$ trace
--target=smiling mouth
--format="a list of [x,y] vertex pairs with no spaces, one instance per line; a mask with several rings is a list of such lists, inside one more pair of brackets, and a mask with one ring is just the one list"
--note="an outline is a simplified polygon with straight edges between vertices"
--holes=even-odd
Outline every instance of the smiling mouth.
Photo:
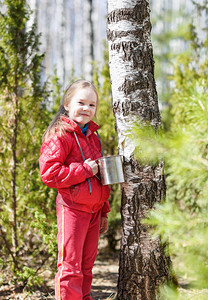
[[89,117],[89,115],[84,113],[79,114],[82,116],[86,116]]

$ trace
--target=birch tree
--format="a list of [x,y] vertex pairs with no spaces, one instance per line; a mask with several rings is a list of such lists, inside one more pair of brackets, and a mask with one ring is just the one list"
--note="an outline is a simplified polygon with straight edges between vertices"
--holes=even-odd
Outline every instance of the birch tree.
[[92,78],[92,62],[94,59],[94,38],[93,21],[92,17],[93,9],[93,1],[91,0],[85,0],[83,4],[84,12],[84,42],[83,46],[84,64],[84,75],[86,79],[91,80]]
[[57,19],[58,27],[56,41],[57,39],[57,58],[56,62],[59,78],[60,76],[61,82],[63,82],[65,81],[65,64],[66,64],[65,60],[64,49],[65,29],[65,21],[66,23],[65,16],[65,0],[58,0],[57,3]]
[[82,7],[83,5],[82,0],[74,0],[74,15],[75,15],[73,27],[74,27],[74,37],[76,37],[72,40],[73,50],[73,65],[76,70],[77,74],[83,74],[83,14]]
[[159,285],[170,278],[169,272],[170,260],[164,253],[164,248],[159,239],[152,239],[148,231],[147,226],[142,223],[142,220],[152,208],[164,198],[166,188],[163,173],[163,167],[162,163],[155,166],[149,165],[140,165],[134,156],[134,143],[128,136],[133,124],[138,121],[148,125],[153,126],[156,130],[160,124],[160,115],[156,87],[154,77],[154,69],[153,52],[151,40],[151,30],[149,0],[119,0],[121,1],[108,0],[108,27],[107,34],[109,46],[109,65],[112,84],[113,106],[116,127],[118,138],[118,146],[119,154],[124,155],[124,168],[126,181],[122,186],[121,206],[122,230],[118,287],[118,299],[138,300],[155,299],[156,295],[156,290]]

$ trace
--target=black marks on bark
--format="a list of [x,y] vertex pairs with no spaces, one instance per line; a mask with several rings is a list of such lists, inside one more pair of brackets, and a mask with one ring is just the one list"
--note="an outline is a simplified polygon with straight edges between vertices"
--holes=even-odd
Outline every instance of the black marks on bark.
[[134,156],[132,156],[129,162],[131,167],[131,170],[133,174],[138,172],[139,176],[140,174],[139,178],[141,178],[140,172],[142,171],[142,168],[138,161],[138,160],[135,159]]
[[[118,109],[119,111],[119,102],[114,102],[113,105],[113,109],[114,115],[117,111]],[[115,127],[117,131],[117,126],[115,126]]]
[[118,31],[112,31],[108,29],[107,32],[107,38],[108,40],[113,42],[118,39],[125,37],[127,37],[131,36],[140,41],[140,42],[144,42],[144,28],[141,26],[137,26],[137,28],[136,30]]
[[123,93],[125,97],[125,101],[121,101],[114,102],[113,109],[115,114],[126,116],[131,115],[137,116],[141,121],[147,122],[151,123],[152,122],[158,126],[161,120],[160,117],[158,104],[157,97],[157,92],[155,88],[155,83],[153,75],[149,77],[139,70],[136,75],[132,78],[126,77],[122,85],[118,88],[119,92]]
[[[131,67],[134,69],[149,70],[153,72],[154,62],[152,52],[153,54],[152,50],[151,45],[138,42],[128,41],[123,41],[119,42],[113,43],[111,45],[111,50],[115,51],[120,52],[122,60],[125,62],[131,62]],[[152,75],[149,76],[153,76],[153,74]]]
[[[113,110],[114,110],[114,114],[118,116],[121,115],[124,117],[128,117],[129,115],[138,117],[138,119],[142,122],[146,123],[147,122],[149,123],[153,121],[151,120],[154,120],[154,124],[156,128],[160,123],[160,118],[158,115],[158,109],[156,105],[153,107],[155,108],[153,111],[152,107],[148,106],[145,106],[141,103],[131,100],[133,101],[118,102],[114,103]],[[147,103],[147,99],[146,101],[145,105]]]
[[163,254],[165,251],[165,247],[168,245],[160,243],[156,249],[151,253],[150,259],[154,262],[151,267],[151,272],[156,275],[154,275],[155,281],[155,285],[158,286],[160,285],[161,281],[164,282],[169,276],[168,270],[167,266],[170,266],[171,265],[171,261],[169,256],[164,256]]
[[156,103],[153,106],[150,102],[148,93],[146,93],[146,97],[142,98],[141,99],[139,95],[136,99],[129,100],[123,101],[125,102],[115,102],[113,106],[113,110],[115,115],[121,115],[125,117],[126,117],[130,115],[138,117],[139,120],[143,122],[149,122],[149,123],[153,120],[157,127],[160,123],[160,117],[158,114],[158,107]]
[[[135,160],[132,157],[129,162],[125,161],[125,167],[128,168],[130,167],[132,171],[132,181],[130,177],[129,184],[134,186],[127,189],[122,188],[122,202],[121,206],[122,210],[122,234],[120,258],[119,280],[118,299],[152,300],[156,299],[156,290],[159,285],[167,279],[170,260],[164,253],[164,245],[161,245],[159,240],[152,240],[151,236],[149,232],[149,227],[141,222],[146,215],[149,209],[153,208],[155,203],[160,202],[161,191],[159,190],[165,188],[162,165],[152,166],[142,166]],[[133,193],[126,193],[126,191],[133,189]]]
[[[119,271],[120,280],[119,284],[123,287],[119,289],[122,295],[120,299],[128,299],[128,294],[131,293],[131,299],[137,299],[136,296],[139,290],[138,283],[138,273],[142,274],[143,265],[142,260],[138,260],[138,257],[141,257],[141,253],[139,245],[139,239],[140,233],[139,220],[136,212],[139,207],[131,206],[129,200],[123,189],[122,198],[122,206],[125,212],[122,216],[122,225],[123,230],[122,237],[122,247],[123,251],[121,251],[120,256],[120,266],[122,266]],[[132,210],[136,210],[133,214]],[[134,204],[137,199],[134,199]],[[122,270],[126,270],[123,273]]]
[[135,7],[131,8],[123,8],[115,10],[108,14],[107,19],[108,24],[112,23],[113,22],[118,22],[124,20],[135,22],[139,23],[141,20],[141,24],[145,18],[149,15],[148,7],[148,3],[145,1],[139,1],[139,2]]
[[127,96],[133,92],[137,91],[138,90],[144,89],[148,89],[150,83],[149,82],[147,77],[141,72],[141,71],[136,74],[138,75],[134,78],[130,80],[129,78],[125,78],[124,82],[123,83],[118,89],[118,90],[123,92],[125,96]]
[[125,193],[125,189],[123,187],[122,192],[122,196],[123,194],[122,201],[122,206],[125,206],[127,203],[127,198]]
[[112,43],[111,48],[111,50],[117,50],[115,51],[120,52],[122,50],[124,52],[124,56],[125,56],[127,52],[132,52],[132,50],[134,50],[138,45],[138,43],[136,42],[122,42],[118,43]]
[[[166,190],[165,179],[163,172],[163,164],[159,163],[158,165],[148,166],[144,166],[140,165],[138,161],[133,158],[128,162],[131,168],[132,174],[131,178],[128,178],[128,181],[133,184],[133,194],[134,194],[132,202],[132,206],[128,206],[130,207],[129,213],[132,213],[132,215],[136,212],[141,212],[141,208],[145,208],[152,209],[155,203],[159,202],[164,199]],[[131,207],[134,209],[131,211]]]

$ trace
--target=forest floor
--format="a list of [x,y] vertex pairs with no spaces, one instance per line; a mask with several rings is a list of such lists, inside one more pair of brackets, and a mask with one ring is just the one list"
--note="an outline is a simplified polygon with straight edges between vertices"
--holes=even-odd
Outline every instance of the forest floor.
[[[119,258],[119,251],[113,252],[109,252],[101,240],[99,247],[97,258],[93,270],[93,278],[91,294],[92,294],[93,300],[112,300],[115,298],[117,287],[118,274]],[[44,284],[40,287],[36,289],[31,293],[15,290],[14,286],[6,282],[3,283],[0,287],[0,300],[38,300],[40,299],[55,300],[54,283],[54,279],[49,271],[45,271],[42,275],[44,278]],[[180,299],[201,300],[208,299],[208,289],[200,290],[189,289],[188,285],[186,283],[183,278],[179,278],[179,282],[181,286],[179,289]]]
[[[104,245],[102,239],[99,248],[97,258],[94,265],[93,272],[93,278],[91,294],[92,294],[93,300],[110,300],[114,298],[116,294],[118,273],[119,255],[118,251],[110,253]],[[44,277],[44,284],[40,287],[35,290],[31,293],[15,290],[14,286],[6,282],[3,283],[0,287],[0,300],[10,300],[8,299],[17,300],[37,300],[42,299],[53,300],[55,299],[54,284],[54,278],[51,277],[51,272],[47,271],[42,274]]]

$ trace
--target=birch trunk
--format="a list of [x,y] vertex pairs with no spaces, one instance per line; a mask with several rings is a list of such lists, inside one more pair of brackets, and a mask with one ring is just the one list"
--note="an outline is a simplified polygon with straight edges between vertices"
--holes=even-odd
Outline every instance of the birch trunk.
[[75,17],[74,19],[74,23],[72,27],[74,27],[73,38],[72,42],[73,48],[73,58],[74,68],[76,71],[76,75],[81,76],[79,75],[83,75],[83,8],[82,10],[83,5],[82,0],[74,0],[74,13]]
[[84,6],[84,75],[87,80],[92,80],[92,74],[93,70],[92,65],[92,61],[94,61],[94,38],[93,21],[92,17],[93,11],[93,5],[92,0],[85,0],[83,4]]
[[165,183],[162,164],[155,166],[142,166],[138,164],[133,154],[135,146],[133,141],[128,139],[128,131],[132,129],[132,124],[138,120],[153,125],[156,129],[160,124],[160,116],[156,89],[154,77],[154,68],[153,53],[150,34],[151,30],[149,0],[131,0],[127,1],[117,0],[108,0],[108,29],[107,34],[109,45],[109,62],[112,85],[113,105],[116,126],[118,137],[118,144],[119,154],[124,155],[124,168],[126,181],[122,186],[121,212],[122,222],[122,235],[120,255],[119,277],[118,284],[118,299],[151,300],[155,299],[157,287],[169,278],[169,268],[170,262],[169,258],[165,255],[163,246],[160,243],[159,239],[153,240],[148,233],[148,228],[141,223],[147,212],[154,207],[155,203],[160,202],[165,195]]
[[74,27],[72,27],[72,24],[70,16],[72,16],[74,13],[74,8],[71,2],[72,1],[66,1],[66,6],[64,12],[65,28],[64,47],[64,55],[65,67],[64,86],[68,85],[69,84],[69,80],[72,73],[73,67],[73,59],[72,55],[73,49],[72,44],[72,32],[74,31]]
[[104,45],[104,41],[106,41],[106,23],[107,5],[107,1],[94,0],[93,3],[93,25],[94,37],[93,46],[94,60],[97,62],[101,62],[103,59]]
[[65,81],[65,75],[66,77],[65,68],[65,62],[64,49],[65,29],[65,21],[66,23],[65,16],[65,0],[57,0],[57,11],[56,11],[58,23],[57,37],[56,38],[57,46],[56,44],[57,50],[57,62],[56,60],[57,68],[57,73],[60,80],[63,84]]

